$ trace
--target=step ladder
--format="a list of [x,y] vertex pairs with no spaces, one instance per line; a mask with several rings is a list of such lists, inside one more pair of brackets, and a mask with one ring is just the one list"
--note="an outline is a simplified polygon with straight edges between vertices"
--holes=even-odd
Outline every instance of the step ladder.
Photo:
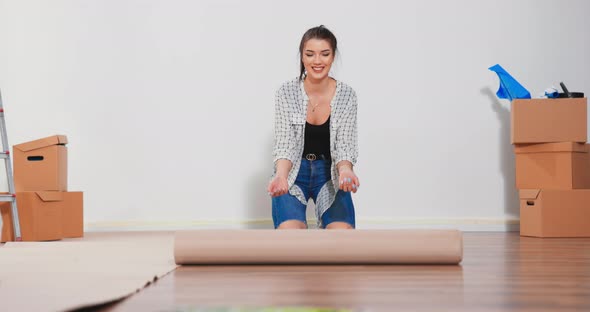
[[12,167],[10,153],[10,148],[8,143],[2,98],[0,92],[0,133],[2,144],[2,148],[0,151],[0,159],[3,159],[5,163],[8,186],[9,190],[8,194],[0,194],[0,202],[11,202],[11,211],[13,224],[14,236],[15,241],[22,241],[16,197],[12,171]]

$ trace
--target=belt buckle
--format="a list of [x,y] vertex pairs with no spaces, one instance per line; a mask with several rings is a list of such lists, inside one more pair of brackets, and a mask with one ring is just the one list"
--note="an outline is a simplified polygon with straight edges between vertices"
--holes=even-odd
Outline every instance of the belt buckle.
[[308,154],[305,156],[307,160],[313,161],[317,159],[316,155],[314,154]]

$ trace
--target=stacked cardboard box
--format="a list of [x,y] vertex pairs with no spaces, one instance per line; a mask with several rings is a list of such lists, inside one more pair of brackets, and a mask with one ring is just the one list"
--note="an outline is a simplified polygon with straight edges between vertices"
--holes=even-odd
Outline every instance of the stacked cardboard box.
[[[83,237],[83,192],[68,192],[67,183],[67,136],[57,135],[13,146],[14,172],[14,179],[18,211],[21,230],[22,241],[37,241],[56,240],[68,237]],[[3,222],[1,242],[14,240],[11,207],[9,203],[3,203],[0,207]]]
[[562,99],[547,99],[513,100],[511,107],[511,141],[514,145],[516,172],[516,186],[519,190],[520,198],[520,233],[524,236],[549,237],[590,237],[590,146],[587,142],[587,98],[564,98]]

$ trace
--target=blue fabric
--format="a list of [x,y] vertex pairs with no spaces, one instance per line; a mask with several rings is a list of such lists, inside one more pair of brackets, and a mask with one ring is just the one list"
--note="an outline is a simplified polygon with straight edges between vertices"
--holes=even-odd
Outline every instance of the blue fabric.
[[558,90],[553,87],[552,87],[545,90],[545,96],[547,96],[547,98],[558,98],[559,96]]
[[[317,160],[311,161],[304,158],[301,163],[295,183],[302,191],[307,201],[311,197],[315,202],[320,191],[324,184],[331,180],[331,160]],[[283,222],[289,220],[299,220],[307,225],[306,214],[306,208],[308,207],[292,195],[288,193],[281,196],[272,198],[272,212],[274,227],[277,228]],[[349,223],[354,229],[355,225],[355,213],[351,193],[338,190],[334,202],[321,217],[321,228],[325,228],[326,225],[336,221]]]
[[497,64],[489,68],[489,70],[494,71],[498,76],[500,81],[500,85],[498,90],[496,94],[499,98],[503,99],[507,99],[511,101],[514,99],[530,99],[531,97],[530,92],[527,90],[506,71],[498,64]]

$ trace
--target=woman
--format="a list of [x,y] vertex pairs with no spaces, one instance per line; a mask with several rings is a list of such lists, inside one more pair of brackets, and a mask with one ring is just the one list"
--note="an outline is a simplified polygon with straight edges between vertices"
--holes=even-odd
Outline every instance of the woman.
[[275,135],[273,153],[275,167],[273,176],[267,190],[272,197],[272,210],[274,225],[276,229],[307,229],[306,206],[310,197],[315,201],[318,227],[330,229],[355,229],[355,212],[350,192],[356,192],[360,185],[353,169],[358,154],[357,137],[357,99],[354,90],[344,83],[329,76],[330,69],[333,63],[337,49],[337,41],[333,33],[322,25],[308,30],[303,36],[299,46],[301,76],[283,84],[276,93],[275,102]]

